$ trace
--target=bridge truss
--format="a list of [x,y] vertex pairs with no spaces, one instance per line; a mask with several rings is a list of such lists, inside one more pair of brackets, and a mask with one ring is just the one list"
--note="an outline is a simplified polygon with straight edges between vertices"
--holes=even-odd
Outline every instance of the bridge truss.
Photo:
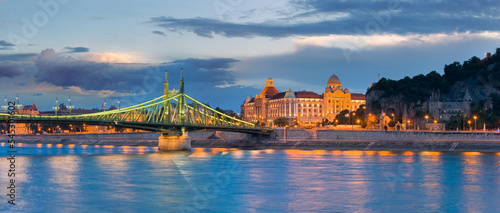
[[155,132],[166,133],[183,133],[187,131],[215,130],[263,134],[270,134],[271,129],[257,127],[252,123],[246,122],[213,109],[206,105],[198,101],[184,93],[184,84],[182,76],[181,79],[181,87],[178,93],[173,93],[168,91],[168,84],[165,79],[165,94],[152,100],[124,108],[94,113],[77,115],[52,116],[32,115],[23,115],[19,114],[11,115],[0,112],[0,122],[6,123],[8,119],[13,119],[17,123],[81,123],[89,125],[95,125],[108,126],[137,129]]

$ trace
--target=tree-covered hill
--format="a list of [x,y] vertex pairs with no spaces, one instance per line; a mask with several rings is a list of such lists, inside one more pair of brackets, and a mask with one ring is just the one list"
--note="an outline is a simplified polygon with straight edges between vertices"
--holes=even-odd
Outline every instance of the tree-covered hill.
[[370,88],[367,93],[368,94],[373,90],[383,91],[382,99],[401,95],[406,104],[414,103],[427,100],[433,91],[439,91],[443,94],[449,93],[451,86],[458,82],[464,81],[467,79],[476,79],[479,84],[490,85],[500,91],[500,48],[496,48],[496,53],[492,55],[488,55],[482,60],[475,56],[462,63],[456,62],[444,66],[444,75],[441,75],[434,70],[426,75],[421,74],[410,78],[408,76],[400,80],[394,80],[383,78],[381,79]]

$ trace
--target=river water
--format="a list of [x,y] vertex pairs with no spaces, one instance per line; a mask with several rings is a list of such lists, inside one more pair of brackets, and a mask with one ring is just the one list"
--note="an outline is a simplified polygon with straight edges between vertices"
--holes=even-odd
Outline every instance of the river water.
[[20,144],[16,158],[16,206],[8,204],[7,187],[9,186],[7,173],[10,163],[6,158],[7,144],[0,145],[1,195],[0,211],[13,212],[186,212],[406,212],[500,212],[500,153],[481,153],[471,152],[459,153],[425,152],[356,151],[250,150],[224,149],[195,149],[191,152],[178,152],[160,153],[153,147],[99,146],[29,144]]

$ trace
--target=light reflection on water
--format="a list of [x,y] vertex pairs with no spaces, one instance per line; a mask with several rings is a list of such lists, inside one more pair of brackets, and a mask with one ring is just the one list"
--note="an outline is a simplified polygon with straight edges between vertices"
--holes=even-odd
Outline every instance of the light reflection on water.
[[[304,211],[347,212],[374,212],[435,211],[496,212],[500,207],[500,153],[489,153],[468,152],[460,153],[420,152],[292,150],[250,150],[197,148],[190,152],[178,152],[160,153],[153,147],[38,144],[21,144],[16,160],[18,198],[16,207],[1,206],[0,211],[42,212],[46,211],[67,212],[92,212],[96,211],[135,212],[193,210],[219,212],[300,212]],[[1,193],[6,194],[7,179],[5,174],[1,174]],[[0,169],[4,170],[10,166],[8,160],[0,160]],[[4,157],[8,147],[5,143],[0,147],[0,155]]]

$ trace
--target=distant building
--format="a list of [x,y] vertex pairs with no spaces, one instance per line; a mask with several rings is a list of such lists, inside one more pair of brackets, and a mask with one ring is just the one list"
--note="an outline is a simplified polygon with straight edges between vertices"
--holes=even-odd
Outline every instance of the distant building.
[[335,120],[335,116],[343,110],[348,110],[353,111],[365,104],[365,94],[350,93],[348,89],[343,89],[340,80],[336,75],[332,75],[329,79],[325,88],[325,92],[321,95],[310,91],[301,91],[295,92],[289,89],[285,92],[279,92],[274,86],[273,81],[270,77],[266,81],[266,85],[262,92],[252,98],[249,95],[241,107],[241,113],[242,119],[248,122],[259,122],[271,126],[276,118],[287,118],[292,122],[303,126],[314,125],[325,118],[331,121]]
[[[40,113],[36,106],[34,102],[33,103],[32,105],[26,105],[19,110],[18,113],[21,115],[29,115],[36,116],[40,115]],[[26,134],[30,134],[35,130],[30,128],[32,126],[28,123],[15,123],[15,128],[16,134],[22,135]]]
[[36,106],[34,102],[33,103],[32,105],[26,105],[22,108],[19,110],[19,114],[28,115],[39,115],[40,113]]
[[439,91],[432,93],[429,99],[428,105],[428,109],[431,115],[434,119],[441,120],[450,120],[451,116],[455,116],[459,114],[464,114],[470,117],[471,111],[470,106],[472,102],[472,98],[467,88],[464,95],[462,99],[452,100],[442,100],[441,96]]

